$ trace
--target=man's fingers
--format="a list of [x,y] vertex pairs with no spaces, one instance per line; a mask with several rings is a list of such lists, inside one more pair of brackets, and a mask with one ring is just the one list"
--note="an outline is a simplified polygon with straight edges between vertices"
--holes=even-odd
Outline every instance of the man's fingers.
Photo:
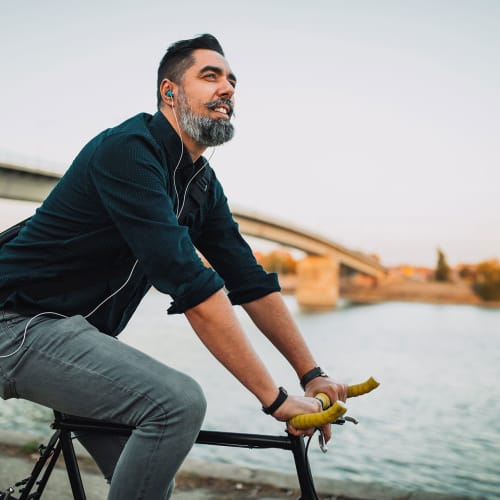
[[287,431],[291,434],[295,436],[302,436],[300,435],[310,436],[314,433],[315,429],[314,428],[306,429],[300,429],[302,430],[297,429],[287,422]]
[[329,442],[331,438],[331,424],[327,424],[320,429],[322,430],[325,440],[325,442]]
[[345,403],[347,401],[348,391],[348,385],[346,384],[342,384],[343,388],[342,398],[341,400]]

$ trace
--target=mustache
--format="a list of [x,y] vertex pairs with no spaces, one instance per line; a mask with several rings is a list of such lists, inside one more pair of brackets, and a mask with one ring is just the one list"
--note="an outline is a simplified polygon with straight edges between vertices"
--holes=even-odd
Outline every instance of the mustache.
[[218,107],[218,106],[223,105],[227,106],[229,109],[229,115],[233,117],[234,111],[234,107],[232,101],[228,99],[216,99],[218,100],[211,101],[206,104],[206,105],[209,109],[213,110]]

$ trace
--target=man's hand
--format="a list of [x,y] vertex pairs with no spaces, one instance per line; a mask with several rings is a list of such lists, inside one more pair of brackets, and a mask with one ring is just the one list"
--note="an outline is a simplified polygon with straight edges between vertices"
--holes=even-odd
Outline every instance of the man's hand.
[[289,395],[283,404],[273,413],[273,417],[280,421],[287,422],[287,429],[289,433],[296,436],[303,435],[313,435],[315,428],[299,430],[290,425],[288,421],[293,417],[300,414],[314,413],[322,411],[321,402],[315,398]]
[[[332,404],[338,400],[346,402],[348,391],[348,385],[336,383],[330,377],[316,377],[309,382],[306,386],[305,396],[313,397],[319,393],[323,393],[327,394]],[[324,434],[327,443],[331,438],[331,424],[323,426],[322,430]]]
[[332,404],[338,400],[346,402],[348,391],[348,385],[346,384],[337,383],[329,377],[316,377],[309,382],[305,388],[305,395],[312,397],[321,392],[327,394]]

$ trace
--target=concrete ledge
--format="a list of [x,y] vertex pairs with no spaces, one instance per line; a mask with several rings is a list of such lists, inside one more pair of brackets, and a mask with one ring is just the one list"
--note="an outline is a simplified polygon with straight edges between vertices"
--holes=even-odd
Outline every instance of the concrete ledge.
[[[380,483],[365,483],[317,477],[314,482],[318,494],[327,496],[342,497],[360,500],[469,500],[473,497],[455,496],[433,492],[419,491],[411,491],[400,489]],[[299,487],[297,477],[292,475],[261,469],[257,469],[220,463],[203,461],[192,459],[187,459],[180,471],[204,477],[212,477],[245,483],[267,485],[283,489],[294,489]]]
[[[365,483],[324,478],[319,477],[315,479],[315,484],[318,494],[325,496],[343,497],[348,499],[367,500],[468,500],[473,498],[417,490],[413,491],[404,490],[379,483]],[[187,458],[179,473],[204,478],[221,479],[236,483],[240,483],[271,486],[282,490],[298,489],[298,479],[293,475],[266,470]],[[42,437],[14,431],[0,431],[0,444],[21,448],[32,443],[39,443],[46,442],[48,436]],[[2,480],[2,474],[12,470],[11,464],[22,460],[18,458],[0,456],[0,489],[7,486]],[[82,472],[89,482],[98,480],[96,490],[106,488],[103,480],[96,473]],[[88,453],[78,442],[74,441],[76,452],[79,457],[89,457]],[[196,498],[213,498],[208,489],[204,492],[197,490]],[[175,493],[175,498],[183,499],[184,495]],[[11,480],[14,473],[8,472]],[[13,479],[18,479],[17,474]]]

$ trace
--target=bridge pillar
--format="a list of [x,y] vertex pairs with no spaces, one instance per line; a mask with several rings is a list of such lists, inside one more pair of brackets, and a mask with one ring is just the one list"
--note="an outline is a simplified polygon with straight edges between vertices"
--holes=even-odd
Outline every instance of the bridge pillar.
[[339,294],[339,262],[336,258],[329,256],[309,256],[298,262],[297,269],[297,276],[296,299],[300,307],[307,310],[316,310],[331,309],[335,307]]

